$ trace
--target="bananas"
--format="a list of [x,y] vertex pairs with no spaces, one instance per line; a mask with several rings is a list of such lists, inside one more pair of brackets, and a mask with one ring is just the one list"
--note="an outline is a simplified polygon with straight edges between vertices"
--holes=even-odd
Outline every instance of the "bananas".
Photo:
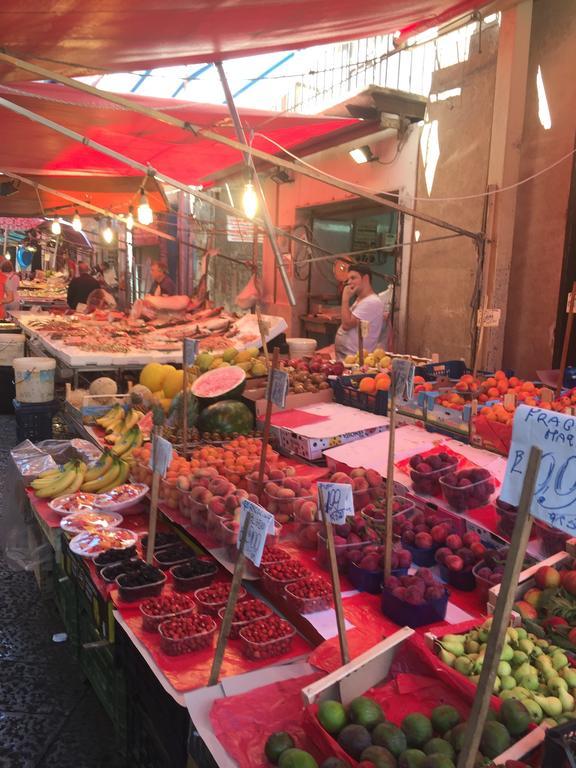
[[120,463],[115,459],[109,469],[101,475],[95,479],[84,483],[81,486],[82,492],[99,493],[105,489],[109,489],[109,487],[115,487],[118,478],[120,474]]
[[121,417],[123,418],[124,411],[121,405],[117,403],[102,417],[96,420],[96,423],[106,429],[115,421]]
[[99,477],[110,469],[113,463],[114,458],[110,451],[105,450],[98,462],[88,469],[85,474],[84,479],[87,482],[97,479]]
[[137,425],[133,427],[120,437],[111,448],[112,453],[119,457],[126,459],[130,457],[134,449],[141,446],[143,439],[142,433],[139,427]]
[[33,481],[33,485],[36,495],[40,498],[53,498],[78,491],[84,480],[84,475],[86,471],[86,464],[82,462],[70,462],[66,465],[64,465],[57,475],[41,478],[39,480],[47,480],[47,483],[38,482],[38,480]]

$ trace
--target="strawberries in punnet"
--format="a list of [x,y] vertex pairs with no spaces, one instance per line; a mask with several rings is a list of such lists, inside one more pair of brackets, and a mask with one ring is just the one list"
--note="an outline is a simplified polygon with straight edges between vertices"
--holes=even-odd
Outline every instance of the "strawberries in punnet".
[[146,600],[140,605],[140,609],[142,616],[142,626],[145,631],[155,632],[158,628],[159,624],[171,617],[184,613],[189,614],[195,610],[195,606],[191,598],[183,594],[173,593],[171,594]]
[[306,578],[311,576],[310,571],[297,561],[288,561],[274,564],[265,568],[263,572],[263,581],[265,586],[268,590],[277,594],[282,594],[285,585],[300,579]]
[[[193,593],[195,599],[198,603],[203,611],[212,614],[217,614],[219,609],[227,603],[230,590],[230,583],[226,582],[219,582],[209,587],[202,588],[197,590]],[[239,601],[245,598],[247,593],[245,589],[240,587],[237,598]]]
[[210,647],[213,641],[216,624],[212,617],[201,614],[190,616],[178,617],[162,622],[159,627],[160,645],[163,652],[169,655],[179,655],[183,653],[195,651]]
[[265,659],[287,653],[290,649],[295,632],[289,623],[275,615],[268,618],[253,622],[239,632],[242,645],[242,652],[249,658],[253,660]]
[[300,613],[304,614],[327,609],[331,607],[332,603],[332,590],[330,585],[322,579],[312,577],[289,584],[285,588],[285,596],[295,607]]
[[[230,639],[237,639],[239,635],[239,630],[251,622],[270,616],[273,612],[266,604],[259,600],[255,599],[244,601],[236,605],[230,630]],[[223,619],[226,609],[226,605],[218,611],[219,618]]]

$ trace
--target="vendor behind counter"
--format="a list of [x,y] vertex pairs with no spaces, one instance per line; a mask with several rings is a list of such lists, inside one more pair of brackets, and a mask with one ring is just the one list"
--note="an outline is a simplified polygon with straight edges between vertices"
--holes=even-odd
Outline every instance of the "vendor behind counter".
[[363,336],[363,348],[369,352],[384,344],[387,333],[387,307],[372,287],[372,271],[367,264],[352,264],[348,270],[348,279],[343,289],[341,303],[342,321],[336,333],[335,342],[335,351],[337,360],[342,360],[349,355],[355,355],[358,351],[358,327],[360,322],[368,322],[368,331]]

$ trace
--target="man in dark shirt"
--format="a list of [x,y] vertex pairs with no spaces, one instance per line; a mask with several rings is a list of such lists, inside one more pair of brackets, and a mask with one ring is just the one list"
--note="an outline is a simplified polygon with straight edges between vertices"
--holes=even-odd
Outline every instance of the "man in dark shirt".
[[149,293],[151,296],[171,296],[176,294],[176,286],[168,274],[168,269],[166,263],[161,261],[154,261],[151,266],[150,273],[153,280]]
[[86,304],[89,294],[94,290],[100,288],[99,282],[89,274],[90,270],[90,266],[84,262],[79,262],[77,266],[78,272],[78,276],[72,279],[69,284],[67,294],[67,302],[69,307],[75,310],[79,303]]

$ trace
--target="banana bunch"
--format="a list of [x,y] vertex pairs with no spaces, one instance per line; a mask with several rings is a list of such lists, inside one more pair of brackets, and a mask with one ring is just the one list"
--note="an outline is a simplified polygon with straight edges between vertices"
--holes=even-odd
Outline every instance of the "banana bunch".
[[98,462],[92,466],[85,472],[83,482],[80,488],[81,491],[91,493],[104,493],[126,482],[131,464],[121,459],[109,450],[105,450]]
[[115,442],[111,448],[112,453],[116,456],[129,461],[132,455],[133,449],[141,447],[143,440],[143,435],[137,424],[126,432],[119,436],[119,439]]
[[87,468],[86,464],[80,461],[70,461],[63,465],[51,470],[41,473],[36,479],[32,481],[31,486],[39,498],[54,498],[62,495],[66,495],[76,493],[81,487],[84,481]]
[[136,426],[144,414],[130,407],[126,412],[120,404],[117,404],[95,423],[99,424],[106,432],[105,440],[110,444],[114,444]]

